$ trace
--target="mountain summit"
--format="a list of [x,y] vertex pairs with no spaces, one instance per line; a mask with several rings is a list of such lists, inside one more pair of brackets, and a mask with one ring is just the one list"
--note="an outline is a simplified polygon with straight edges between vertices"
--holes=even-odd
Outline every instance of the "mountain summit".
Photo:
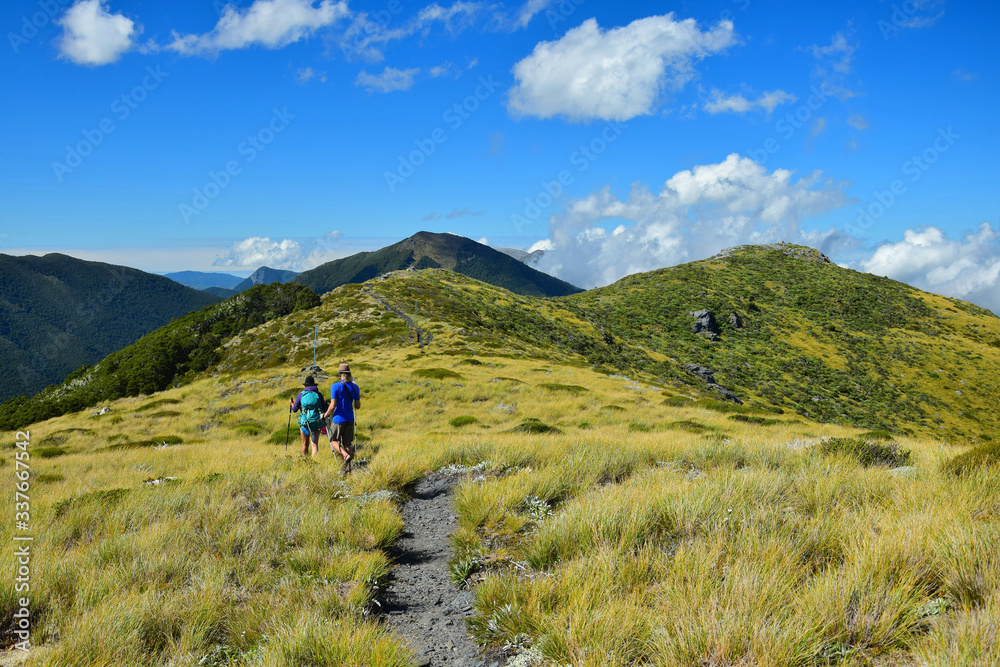
[[518,294],[529,296],[563,296],[583,291],[566,282],[537,270],[500,251],[458,235],[422,231],[397,243],[373,252],[364,252],[329,262],[299,275],[294,281],[305,285],[320,295],[346,284],[364,282],[385,273],[404,269],[445,268]]

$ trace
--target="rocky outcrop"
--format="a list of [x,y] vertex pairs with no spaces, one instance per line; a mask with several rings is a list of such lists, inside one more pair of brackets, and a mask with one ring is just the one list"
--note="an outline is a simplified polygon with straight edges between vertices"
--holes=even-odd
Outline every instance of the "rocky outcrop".
[[740,329],[745,325],[742,319],[737,313],[732,313],[729,318],[729,322],[731,326],[735,329]]
[[697,320],[692,329],[693,333],[698,334],[707,333],[710,340],[714,341],[718,339],[720,331],[713,313],[706,309],[696,311],[691,311],[689,314]]
[[697,376],[706,382],[710,388],[718,392],[727,400],[736,404],[743,404],[742,400],[731,391],[723,387],[716,382],[714,376],[714,372],[707,368],[694,364],[685,364],[684,369]]

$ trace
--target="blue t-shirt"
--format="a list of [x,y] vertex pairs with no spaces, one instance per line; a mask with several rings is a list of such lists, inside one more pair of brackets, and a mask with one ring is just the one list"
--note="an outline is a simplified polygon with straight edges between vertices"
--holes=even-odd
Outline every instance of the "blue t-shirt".
[[341,382],[337,382],[332,385],[331,390],[332,401],[335,406],[332,419],[334,423],[354,422],[355,420],[353,401],[360,401],[360,389],[358,385],[352,382],[347,383]]

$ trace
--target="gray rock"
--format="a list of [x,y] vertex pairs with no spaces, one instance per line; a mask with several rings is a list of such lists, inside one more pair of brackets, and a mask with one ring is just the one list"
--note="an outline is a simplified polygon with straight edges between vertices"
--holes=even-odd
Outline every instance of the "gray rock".
[[731,326],[735,329],[741,329],[744,325],[741,317],[737,313],[732,313],[729,318],[729,322]]
[[692,329],[693,333],[697,334],[702,333],[708,333],[710,340],[716,340],[720,331],[714,315],[711,311],[703,309],[698,311],[691,311],[689,314],[697,320]]
[[734,393],[718,384],[715,380],[713,371],[695,364],[685,364],[684,369],[697,376],[706,382],[710,388],[718,392],[727,400],[736,404],[743,404],[742,400]]
[[900,476],[913,477],[917,475],[917,468],[914,466],[903,466],[901,467],[893,468],[888,471],[891,475]]

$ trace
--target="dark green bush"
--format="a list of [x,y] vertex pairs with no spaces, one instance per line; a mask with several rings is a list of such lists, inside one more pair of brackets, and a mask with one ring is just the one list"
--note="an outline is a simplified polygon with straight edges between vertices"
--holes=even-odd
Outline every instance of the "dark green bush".
[[738,414],[729,415],[728,419],[739,422],[745,423],[749,423],[766,426],[772,425],[781,422],[781,420],[752,415]]
[[463,415],[462,416],[458,416],[450,420],[451,426],[458,428],[470,424],[475,423],[479,420],[473,416]]
[[536,418],[527,418],[519,425],[509,430],[512,432],[539,434],[548,433],[562,433],[559,429],[544,423]]
[[910,465],[910,451],[902,449],[897,443],[884,443],[857,437],[853,438],[831,438],[821,443],[820,450],[824,455],[842,455],[852,458],[865,467],[877,466],[896,467]]
[[714,430],[709,427],[699,422],[692,420],[682,420],[678,421],[673,421],[667,424],[667,428],[695,433],[702,433]]
[[33,453],[40,458],[54,458],[63,455],[67,453],[65,449],[60,447],[41,447],[36,449]]
[[142,405],[135,409],[137,411],[143,411],[166,405],[172,405],[181,403],[180,399],[164,398],[154,400]]

